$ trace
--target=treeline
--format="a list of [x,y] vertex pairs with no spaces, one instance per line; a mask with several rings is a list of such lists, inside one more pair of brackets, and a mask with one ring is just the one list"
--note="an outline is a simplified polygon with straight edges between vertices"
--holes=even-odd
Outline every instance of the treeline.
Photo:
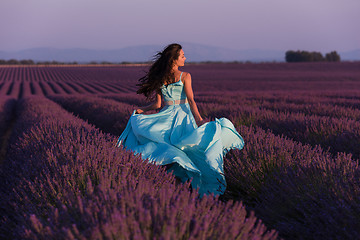
[[28,59],[21,60],[13,59],[6,60],[0,59],[0,65],[51,65],[56,64],[54,65],[69,64],[77,64],[79,63],[75,61],[73,62],[67,62],[49,61],[39,61],[35,62],[34,60]]
[[[93,61],[85,63],[79,63],[76,61],[70,62],[50,61],[35,61],[30,59],[22,60],[18,60],[14,59],[6,60],[0,59],[0,65],[68,65],[87,64],[91,64],[95,65],[102,64],[106,65],[113,64],[134,64],[131,62],[125,62],[127,61],[121,62],[116,63],[114,62],[103,61],[99,62]],[[146,62],[136,62],[139,63],[148,63]]]
[[[294,51],[290,50],[286,52],[285,57],[286,62],[320,62],[324,61],[333,62],[340,62],[340,55],[335,51],[329,52],[331,53],[326,53],[325,58],[320,52],[316,52],[300,51],[301,50]],[[84,64],[97,65],[101,64],[105,65],[118,64],[148,64],[152,62],[127,62],[129,61],[117,62],[101,61],[99,62],[95,61],[78,63],[77,61],[70,62],[52,61],[35,61],[31,59],[22,59],[24,60],[10,59],[8,60],[0,59],[0,65],[71,65]],[[227,63],[220,61],[203,61],[199,63]],[[246,62],[238,61],[233,61],[230,63],[253,63],[250,61],[244,61]]]
[[290,50],[286,52],[286,62],[320,62],[324,61],[333,62],[339,62],[340,60],[340,55],[335,51],[329,52],[331,53],[326,53],[325,58],[320,52],[316,52],[300,51],[301,50],[295,51]]

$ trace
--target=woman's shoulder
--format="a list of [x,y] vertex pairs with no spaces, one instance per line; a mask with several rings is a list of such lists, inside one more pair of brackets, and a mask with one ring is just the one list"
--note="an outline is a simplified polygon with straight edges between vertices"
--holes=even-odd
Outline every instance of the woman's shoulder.
[[186,81],[190,79],[191,81],[191,74],[188,72],[182,72],[182,78],[181,79],[183,83]]
[[188,75],[190,75],[190,73],[188,72],[183,71],[182,74],[183,78],[184,77]]

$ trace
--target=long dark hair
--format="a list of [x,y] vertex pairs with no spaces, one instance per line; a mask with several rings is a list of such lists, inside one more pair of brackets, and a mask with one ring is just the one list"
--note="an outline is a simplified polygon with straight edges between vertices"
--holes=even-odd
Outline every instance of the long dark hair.
[[139,88],[136,93],[139,94],[144,94],[148,100],[153,100],[155,93],[159,92],[162,85],[168,82],[171,82],[174,78],[174,73],[172,72],[172,68],[174,61],[178,59],[182,45],[174,43],[165,47],[163,51],[157,53],[154,57],[154,61],[146,75],[140,78],[139,81],[140,83],[136,85],[140,87]]

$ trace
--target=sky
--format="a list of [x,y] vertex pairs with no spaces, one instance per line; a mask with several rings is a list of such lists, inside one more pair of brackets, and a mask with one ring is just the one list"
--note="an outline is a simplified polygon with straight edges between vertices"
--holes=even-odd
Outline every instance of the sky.
[[15,51],[24,49],[42,47],[65,48],[118,49],[130,46],[145,45],[166,45],[173,42],[184,43],[194,43],[240,50],[252,49],[273,50],[299,50],[329,52],[334,50],[339,52],[360,49],[360,0],[198,0],[184,0],[180,1],[166,0],[1,0],[0,7],[0,51]]

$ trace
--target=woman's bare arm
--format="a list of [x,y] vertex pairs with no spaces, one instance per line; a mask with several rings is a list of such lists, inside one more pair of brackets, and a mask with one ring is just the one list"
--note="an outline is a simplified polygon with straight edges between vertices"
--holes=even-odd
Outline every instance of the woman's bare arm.
[[156,98],[155,102],[154,102],[147,106],[143,107],[140,108],[136,110],[136,113],[143,113],[150,110],[154,110],[160,108],[161,106],[161,97],[160,93],[158,93],[156,94]]
[[195,119],[198,123],[201,123],[203,120],[199,112],[195,101],[191,83],[191,77],[190,73],[186,73],[184,80],[184,87],[185,93],[187,97],[190,107]]

